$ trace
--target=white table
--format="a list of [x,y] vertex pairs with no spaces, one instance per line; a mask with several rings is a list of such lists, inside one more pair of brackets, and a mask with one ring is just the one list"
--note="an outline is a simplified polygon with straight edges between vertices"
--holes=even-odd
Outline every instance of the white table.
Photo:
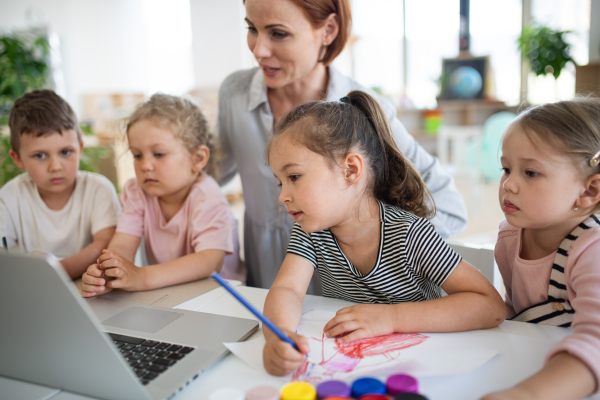
[[[490,337],[494,337],[495,347],[499,354],[483,366],[467,374],[442,377],[429,377],[419,379],[422,394],[426,395],[430,400],[460,400],[479,399],[483,394],[511,386],[540,369],[543,363],[543,357],[552,346],[573,331],[569,329],[509,321],[505,321],[499,327],[483,331],[476,331],[448,334],[465,336],[476,345],[489,344]],[[244,390],[263,384],[279,387],[286,383],[280,378],[265,375],[257,372],[234,355],[230,354],[219,363],[203,373],[197,380],[176,397],[177,400],[206,400],[212,391],[225,387],[232,387]],[[225,294],[195,309],[204,312],[246,318],[255,318],[229,294]],[[342,300],[307,295],[304,301],[304,312],[315,309],[334,311],[353,304]],[[237,288],[243,296],[259,309],[263,308],[267,290],[241,286]],[[210,295],[210,292],[199,297],[197,301]],[[250,340],[263,333],[259,331],[252,336]],[[388,374],[379,376],[385,378]]]
[[[483,331],[475,331],[447,334],[451,335],[462,335],[476,345],[489,345],[491,336],[499,354],[483,366],[469,373],[452,376],[419,378],[421,392],[431,400],[464,400],[479,399],[483,394],[513,385],[541,368],[544,354],[556,343],[572,331],[568,329],[508,321],[504,321],[499,327]],[[286,383],[283,379],[259,373],[235,356],[230,353],[220,362],[201,374],[199,378],[179,393],[173,400],[205,400],[214,390],[225,387],[234,387],[245,391],[257,385],[269,385],[280,387]],[[255,318],[240,304],[220,287],[174,308],[179,308],[244,318]],[[10,398],[19,399],[34,398],[56,400],[94,400],[87,397],[64,392],[59,393],[53,389],[0,377],[0,385],[15,395]],[[342,300],[307,295],[304,301],[304,311],[319,309],[334,311],[353,304]],[[262,311],[268,290],[241,286],[236,289],[254,305]],[[371,374],[383,378],[394,371],[389,371],[385,374]],[[248,340],[263,334],[261,329]]]

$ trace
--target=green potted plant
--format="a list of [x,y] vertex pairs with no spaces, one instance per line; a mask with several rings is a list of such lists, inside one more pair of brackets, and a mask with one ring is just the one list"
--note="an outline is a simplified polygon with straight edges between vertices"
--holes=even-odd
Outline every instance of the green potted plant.
[[528,61],[532,72],[538,76],[550,73],[557,79],[568,62],[575,62],[570,55],[570,45],[564,37],[571,31],[560,31],[544,26],[532,25],[534,26],[524,27],[522,34],[518,40],[518,47],[522,54]]
[[22,172],[14,163],[8,155],[10,148],[10,139],[7,133],[8,115],[14,101],[27,91],[45,87],[47,83],[49,74],[49,68],[46,60],[49,53],[49,45],[47,40],[43,37],[36,38],[30,42],[26,38],[15,35],[0,36],[0,186]]
[[[9,34],[0,37],[0,187],[22,172],[11,159],[8,153],[10,149],[10,138],[8,134],[8,114],[15,100],[28,91],[48,87],[50,77],[48,64],[49,44],[44,35],[31,39],[24,36]],[[108,154],[108,149],[101,147],[84,148],[80,165],[81,170],[97,172],[99,160]],[[79,124],[83,134],[93,135],[94,133],[89,125]]]

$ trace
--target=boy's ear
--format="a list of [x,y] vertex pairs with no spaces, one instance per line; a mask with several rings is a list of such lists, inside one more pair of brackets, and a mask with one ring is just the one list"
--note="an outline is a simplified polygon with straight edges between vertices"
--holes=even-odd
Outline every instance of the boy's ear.
[[365,166],[363,156],[356,152],[351,152],[345,157],[342,165],[347,183],[352,184],[360,180],[364,172]]
[[199,174],[206,166],[209,160],[210,156],[210,149],[205,145],[200,145],[192,155],[192,170],[195,174]]
[[84,144],[83,140],[82,139],[80,143],[79,156],[79,157],[80,162],[83,154]]
[[25,167],[23,162],[18,153],[12,149],[10,149],[9,152],[10,157],[21,170],[25,170]]
[[584,183],[584,192],[580,195],[579,200],[582,208],[586,208],[594,206],[600,202],[600,174],[596,174],[586,179]]

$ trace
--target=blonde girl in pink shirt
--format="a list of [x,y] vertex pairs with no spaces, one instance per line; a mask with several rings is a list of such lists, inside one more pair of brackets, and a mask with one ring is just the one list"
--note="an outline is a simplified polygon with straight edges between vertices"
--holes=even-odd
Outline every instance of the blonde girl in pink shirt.
[[[212,177],[215,167],[213,138],[209,132],[205,118],[199,108],[188,100],[162,94],[155,94],[129,117],[126,131],[130,150],[133,155],[136,178],[125,183],[122,198],[123,210],[118,222],[116,233],[95,264],[91,265],[83,275],[81,292],[84,297],[100,295],[117,288],[132,291],[147,290],[195,280],[207,277],[214,271],[220,271],[226,278],[244,280],[245,270],[239,260],[237,234],[234,218],[218,185]],[[143,237],[149,266],[137,268],[132,262]]]
[[512,320],[573,328],[575,332],[561,341],[547,356],[542,370],[510,389],[488,395],[483,399],[545,399],[578,399],[597,392],[600,378],[600,223],[600,136],[600,100],[589,98],[547,104],[531,108],[519,116],[508,129],[503,139],[501,163],[504,171],[499,187],[499,198],[506,220],[501,224],[495,255],[506,289],[507,317]]

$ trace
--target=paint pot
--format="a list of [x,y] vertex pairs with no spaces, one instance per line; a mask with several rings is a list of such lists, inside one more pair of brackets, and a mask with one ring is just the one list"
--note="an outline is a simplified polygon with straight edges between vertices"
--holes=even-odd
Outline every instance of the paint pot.
[[380,394],[367,394],[362,396],[357,400],[390,400],[390,398],[388,396]]
[[366,377],[355,380],[352,384],[351,392],[353,397],[358,398],[366,394],[385,394],[386,390],[385,384],[377,379],[373,378]]
[[245,395],[245,400],[279,400],[280,396],[279,389],[271,386],[257,386],[247,391]]
[[244,400],[245,398],[244,392],[241,390],[233,388],[222,388],[214,391],[209,395],[208,400]]
[[397,395],[394,398],[394,400],[429,400],[424,396],[420,394],[416,393],[405,392]]
[[389,377],[386,382],[387,393],[391,395],[396,395],[402,393],[407,392],[418,393],[418,384],[417,380],[413,377],[409,375],[403,374],[397,374]]
[[323,399],[334,396],[349,397],[351,393],[351,389],[345,382],[336,380],[330,380],[332,381],[321,382],[317,387],[317,395],[318,399]]
[[351,398],[349,397],[345,397],[334,396],[330,397],[327,397],[322,400],[351,400]]
[[316,400],[316,391],[314,387],[310,384],[305,382],[294,382],[287,385],[282,389],[281,394],[281,400]]

